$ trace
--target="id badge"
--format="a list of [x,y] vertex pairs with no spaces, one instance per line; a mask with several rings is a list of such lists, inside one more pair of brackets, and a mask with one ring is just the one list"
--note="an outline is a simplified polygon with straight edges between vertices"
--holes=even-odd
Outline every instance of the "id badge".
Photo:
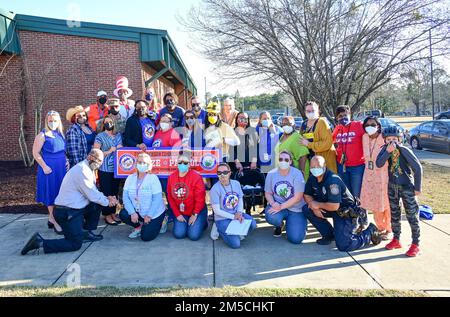
[[264,156],[264,161],[269,161],[269,154],[268,153],[264,153],[263,158]]
[[179,206],[180,212],[184,212],[185,210],[185,204],[182,202]]
[[373,161],[369,161],[368,164],[368,169],[370,170],[374,170],[374,162]]

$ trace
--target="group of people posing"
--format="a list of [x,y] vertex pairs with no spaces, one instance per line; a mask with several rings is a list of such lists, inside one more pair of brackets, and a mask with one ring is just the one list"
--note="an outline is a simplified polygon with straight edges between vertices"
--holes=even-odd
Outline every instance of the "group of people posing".
[[[400,239],[401,199],[412,231],[412,243],[405,255],[416,256],[419,252],[419,208],[417,197],[421,193],[422,167],[412,151],[403,145],[401,132],[393,126],[383,130],[377,117],[368,117],[362,122],[352,120],[349,106],[337,106],[335,117],[337,122],[333,132],[326,118],[320,117],[320,107],[314,102],[308,102],[305,106],[306,119],[297,132],[293,116],[284,116],[281,126],[275,125],[269,112],[261,112],[256,127],[251,126],[248,113],[235,111],[233,98],[224,100],[222,108],[219,102],[211,102],[203,109],[199,98],[195,96],[190,100],[190,111],[178,106],[177,94],[167,93],[163,98],[164,108],[157,103],[153,89],[149,87],[143,99],[134,101],[128,100],[132,92],[125,77],[119,77],[114,93],[117,98],[108,99],[106,92],[98,91],[96,103],[86,107],[78,106],[68,110],[65,118],[72,124],[64,135],[60,115],[52,110],[46,116],[44,129],[36,137],[32,152],[38,164],[36,201],[47,206],[49,213],[48,226],[65,239],[46,240],[36,232],[23,248],[22,255],[42,247],[46,253],[75,251],[81,248],[83,241],[98,241],[103,237],[95,233],[101,213],[108,225],[116,226],[122,222],[132,227],[129,237],[150,241],[167,230],[167,223],[173,222],[172,234],[178,239],[188,238],[194,241],[199,240],[208,227],[207,188],[214,221],[211,230],[211,239],[221,238],[230,248],[239,248],[245,235],[226,234],[231,221],[251,221],[249,233],[256,228],[256,219],[244,212],[244,196],[241,184],[233,177],[247,170],[259,171],[265,175],[264,189],[266,204],[264,211],[266,221],[274,227],[274,236],[280,237],[285,228],[288,242],[299,244],[305,239],[308,220],[323,236],[316,242],[324,246],[335,241],[339,251],[350,251],[388,239],[387,249],[401,248]],[[217,178],[204,179],[191,168],[191,152],[193,148],[217,148],[222,154],[222,162],[218,165]],[[178,169],[166,179],[152,173],[152,160],[146,149],[159,147],[181,149],[176,159]],[[114,177],[114,152],[121,147],[133,147],[143,150],[137,157],[134,173],[123,182]],[[369,224],[366,209],[373,212],[375,224]],[[334,227],[325,219],[332,218]]]

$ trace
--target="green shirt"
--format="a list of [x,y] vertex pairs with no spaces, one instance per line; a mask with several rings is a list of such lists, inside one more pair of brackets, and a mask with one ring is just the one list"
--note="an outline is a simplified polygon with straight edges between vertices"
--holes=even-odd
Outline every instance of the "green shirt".
[[[293,157],[293,165],[299,170],[299,159],[304,156],[308,156],[309,152],[308,148],[300,143],[301,135],[297,132],[293,132],[288,138],[282,141],[280,136],[280,140],[276,147],[275,151],[277,159],[276,164],[278,167],[278,159],[279,153],[283,151],[287,151],[291,153]],[[306,160],[304,177],[305,181],[309,178],[309,159]]]

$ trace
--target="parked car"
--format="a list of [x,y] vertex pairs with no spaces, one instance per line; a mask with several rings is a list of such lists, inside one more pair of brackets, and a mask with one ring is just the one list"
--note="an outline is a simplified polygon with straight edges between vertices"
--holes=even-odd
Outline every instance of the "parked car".
[[409,141],[413,149],[422,150],[420,149],[425,148],[439,152],[450,154],[450,119],[443,119],[441,120],[427,121],[422,123],[414,128],[410,130]]
[[294,117],[295,124],[295,128],[296,130],[300,130],[301,126],[303,122],[303,118],[301,117]]
[[450,119],[450,111],[447,111],[439,113],[436,117],[437,120],[444,119]]
[[375,109],[377,110],[370,110],[362,112],[357,113],[354,117],[355,120],[363,120],[367,117],[370,116],[374,116],[380,118],[384,118],[384,115],[381,110]]

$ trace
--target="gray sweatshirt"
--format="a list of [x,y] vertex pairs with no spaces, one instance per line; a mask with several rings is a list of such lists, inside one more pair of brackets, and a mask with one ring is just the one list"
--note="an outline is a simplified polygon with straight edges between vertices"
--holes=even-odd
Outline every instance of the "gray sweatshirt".
[[422,182],[422,172],[423,174],[422,166],[420,162],[413,152],[408,148],[402,145],[398,145],[398,149],[400,150],[400,158],[399,156],[400,163],[399,165],[402,172],[398,175],[393,174],[390,168],[392,163],[390,158],[391,154],[386,150],[387,146],[388,145],[384,145],[377,158],[376,163],[377,167],[380,168],[384,166],[388,160],[389,164],[389,182],[400,185],[410,185],[414,187],[415,191],[421,192]]

